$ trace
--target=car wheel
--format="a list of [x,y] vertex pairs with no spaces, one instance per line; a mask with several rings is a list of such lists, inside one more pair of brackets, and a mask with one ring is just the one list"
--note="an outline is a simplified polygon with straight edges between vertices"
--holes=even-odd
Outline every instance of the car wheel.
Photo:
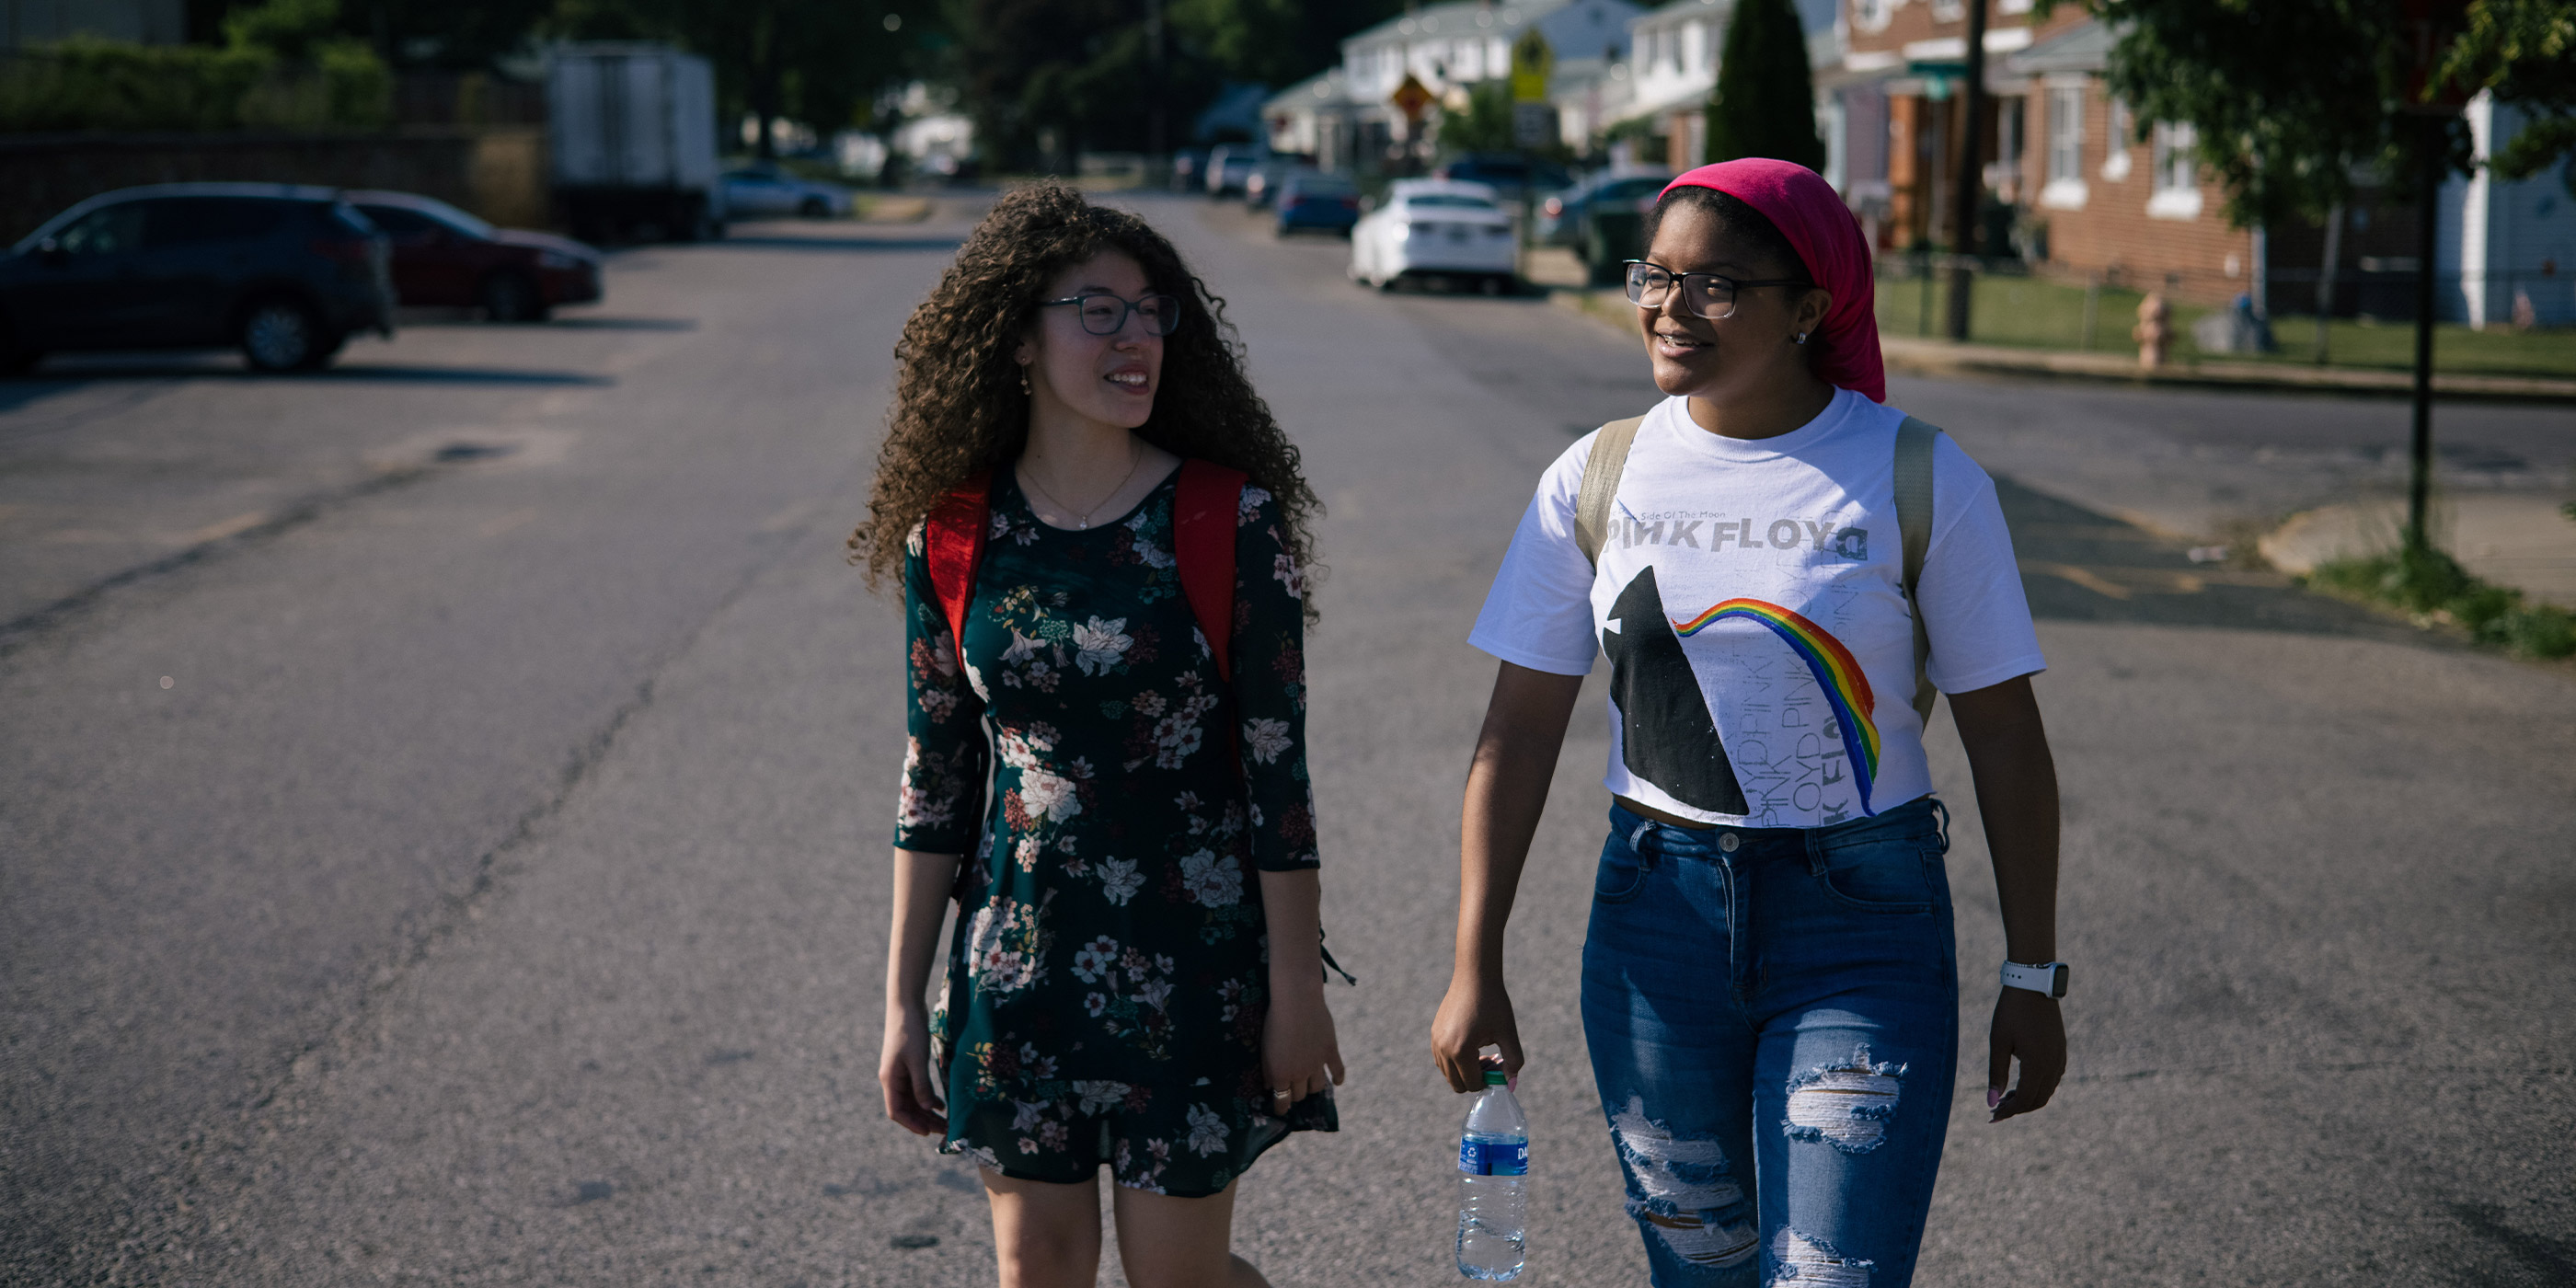
[[313,311],[299,301],[280,297],[260,301],[245,312],[240,329],[240,345],[249,365],[257,371],[276,372],[312,369],[326,363],[339,346],[335,337],[329,337]]
[[1510,277],[1503,275],[1492,275],[1486,277],[1481,284],[1483,293],[1488,296],[1500,296],[1507,293],[1510,285]]
[[830,213],[828,204],[822,198],[809,196],[799,204],[798,213],[800,217],[808,219],[821,219],[829,217]]
[[524,275],[513,272],[498,272],[485,279],[480,295],[486,318],[495,323],[519,323],[541,320],[545,313],[544,303],[534,284]]

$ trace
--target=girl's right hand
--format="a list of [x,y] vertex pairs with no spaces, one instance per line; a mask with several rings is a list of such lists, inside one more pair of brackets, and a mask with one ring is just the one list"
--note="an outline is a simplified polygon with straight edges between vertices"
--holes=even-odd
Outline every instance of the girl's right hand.
[[927,1013],[916,1007],[904,1008],[888,1016],[881,1053],[879,1076],[889,1119],[919,1135],[945,1134],[947,1126],[943,1103],[930,1072]]
[[1488,979],[1478,975],[1456,975],[1435,1017],[1431,1043],[1436,1063],[1456,1093],[1481,1089],[1485,1064],[1479,1052],[1488,1045],[1499,1046],[1505,1074],[1515,1080],[1524,1063],[1511,1001],[1499,977]]

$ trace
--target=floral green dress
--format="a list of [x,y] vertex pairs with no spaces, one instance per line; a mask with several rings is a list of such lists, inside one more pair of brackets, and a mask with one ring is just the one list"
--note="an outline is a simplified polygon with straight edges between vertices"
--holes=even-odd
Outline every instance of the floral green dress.
[[1274,1113],[1261,1062],[1268,979],[1259,871],[1313,868],[1320,862],[1303,742],[1302,575],[1284,546],[1275,499],[1247,485],[1239,512],[1231,684],[1221,680],[1180,587],[1172,542],[1175,481],[1169,478],[1126,518],[1079,532],[1041,524],[1005,469],[992,486],[990,531],[966,620],[962,674],[916,530],[905,566],[911,702],[896,846],[964,856],[957,894],[961,915],[931,1033],[949,1104],[945,1150],[1010,1176],[1062,1184],[1089,1179],[1106,1162],[1121,1185],[1187,1197],[1217,1194],[1288,1131],[1338,1128],[1329,1095]]

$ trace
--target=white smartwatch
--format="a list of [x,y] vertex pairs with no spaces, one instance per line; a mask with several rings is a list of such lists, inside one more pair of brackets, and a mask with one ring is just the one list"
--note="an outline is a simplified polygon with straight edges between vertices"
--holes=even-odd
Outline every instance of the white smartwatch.
[[2052,998],[2062,998],[2067,994],[2068,968],[2062,961],[2027,965],[2007,961],[2002,964],[2000,972],[2002,986],[2041,993]]

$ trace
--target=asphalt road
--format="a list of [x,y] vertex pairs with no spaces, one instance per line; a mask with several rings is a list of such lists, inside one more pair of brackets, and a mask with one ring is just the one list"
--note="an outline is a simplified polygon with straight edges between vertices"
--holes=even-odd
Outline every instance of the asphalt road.
[[[882,1121],[873,1084],[892,791],[902,737],[898,622],[838,557],[867,482],[895,332],[963,227],[941,221],[898,229],[790,228],[616,258],[607,306],[547,327],[417,326],[315,378],[252,378],[218,360],[95,360],[0,386],[0,1283],[970,1284],[991,1282],[982,1203],[970,1173]],[[2576,1130],[2576,681],[2467,651],[2248,572],[2206,567],[2120,517],[2233,504],[2252,478],[2289,496],[2403,435],[2402,407],[2349,401],[1898,380],[1895,399],[1941,423],[2000,475],[2052,669],[2040,682],[2067,792],[2063,954],[2076,965],[2071,1080],[2045,1114],[1990,1128],[1961,1085],[1922,1284],[2554,1284],[2576,1279],[2576,1197],[2563,1149]],[[1609,330],[1537,301],[1374,295],[1342,281],[1338,243],[1277,244],[1229,211],[1147,202],[1233,307],[1258,384],[1299,440],[1326,503],[1324,625],[1309,649],[1328,927],[1362,986],[1332,993],[1351,1070],[1340,1133],[1281,1146],[1246,1181],[1238,1245],[1283,1285],[1447,1283],[1456,1100],[1429,1070],[1423,1032],[1446,977],[1458,780],[1492,669],[1463,635],[1536,474],[1575,434],[1650,399],[1641,361]],[[1530,1276],[1537,1285],[1643,1282],[1582,1051],[1574,997],[1606,730],[1589,703],[1570,738],[1511,946],[1536,1167]],[[2446,407],[2454,474],[2499,456],[2563,469],[2563,411]],[[1971,808],[1953,848],[1973,1071],[2000,939]],[[1954,802],[1972,799],[1954,740],[1935,732],[1936,775]]]

